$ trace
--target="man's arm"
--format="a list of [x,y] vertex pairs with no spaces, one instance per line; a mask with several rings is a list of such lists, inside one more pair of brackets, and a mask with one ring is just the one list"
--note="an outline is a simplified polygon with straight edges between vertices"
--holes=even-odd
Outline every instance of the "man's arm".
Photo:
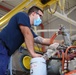
[[[50,40],[51,42],[50,38],[44,38],[40,36],[39,36],[35,38],[34,39],[35,43],[37,43],[45,45],[50,45],[51,44]],[[62,43],[62,41],[58,40],[54,40],[53,43]]]
[[30,29],[26,26],[22,25],[20,25],[20,28],[22,33],[24,37],[25,42],[28,50],[32,56],[33,57],[37,57],[42,56],[40,54],[36,54],[34,51],[34,39]]
[[50,45],[50,39],[41,37],[42,36],[39,36],[34,38],[35,43],[46,45]]

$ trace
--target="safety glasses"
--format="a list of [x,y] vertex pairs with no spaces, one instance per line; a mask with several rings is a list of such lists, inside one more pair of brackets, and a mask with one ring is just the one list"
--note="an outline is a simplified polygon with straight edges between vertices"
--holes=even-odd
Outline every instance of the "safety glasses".
[[42,15],[37,12],[35,13],[37,14],[41,17],[39,18],[42,18]]

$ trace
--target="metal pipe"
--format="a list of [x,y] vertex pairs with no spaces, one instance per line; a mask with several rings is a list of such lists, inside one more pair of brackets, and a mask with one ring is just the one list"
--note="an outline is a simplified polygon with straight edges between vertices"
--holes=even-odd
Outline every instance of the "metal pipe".
[[11,9],[8,8],[1,5],[0,4],[0,8],[6,10],[6,11],[10,11]]
[[43,30],[37,30],[37,33],[42,32],[55,32],[59,30],[57,29],[47,29],[49,30],[45,29]]
[[[44,32],[55,32],[60,30],[58,29],[47,29],[49,30],[45,29],[43,30],[37,30],[37,33]],[[69,31],[71,30],[67,29],[64,31]],[[72,31],[76,31],[76,30],[72,29],[71,31]]]
[[[42,24],[40,24],[42,30],[44,30],[44,25]],[[44,32],[41,32],[41,36],[44,37]]]
[[[44,29],[44,25],[42,24],[40,24],[42,31]],[[43,44],[42,49],[42,51],[45,52],[45,46]],[[41,32],[41,36],[44,37],[44,32]]]
[[76,6],[72,8],[66,15],[68,15],[76,9]]
[[5,1],[1,1],[4,3],[11,6],[12,7],[16,7],[10,4]]
[[[73,20],[69,18],[65,15],[63,15],[56,11],[53,15],[56,16],[61,19],[75,26],[76,26],[76,21]],[[50,10],[47,11],[50,13]]]

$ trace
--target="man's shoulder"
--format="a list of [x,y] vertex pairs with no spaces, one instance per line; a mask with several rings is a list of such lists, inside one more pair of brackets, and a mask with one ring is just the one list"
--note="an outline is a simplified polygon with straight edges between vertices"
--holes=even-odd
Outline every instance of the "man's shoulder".
[[26,15],[27,17],[27,13],[25,12],[19,12],[15,15]]

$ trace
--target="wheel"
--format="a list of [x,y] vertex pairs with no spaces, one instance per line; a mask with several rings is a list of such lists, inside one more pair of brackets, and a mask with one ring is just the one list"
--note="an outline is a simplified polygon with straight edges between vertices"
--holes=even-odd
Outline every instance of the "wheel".
[[25,72],[29,72],[30,70],[30,63],[31,57],[28,55],[22,55],[20,58],[20,65],[23,71],[24,70]]

